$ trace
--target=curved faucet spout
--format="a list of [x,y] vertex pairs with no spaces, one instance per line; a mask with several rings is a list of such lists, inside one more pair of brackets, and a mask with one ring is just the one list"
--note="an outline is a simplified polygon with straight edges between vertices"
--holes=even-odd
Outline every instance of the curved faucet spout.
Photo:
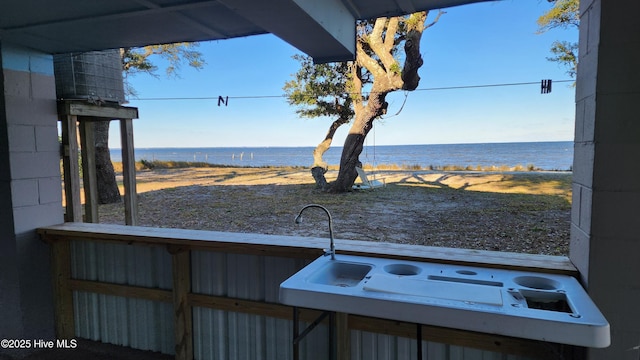
[[327,214],[329,223],[329,228],[330,246],[329,251],[325,252],[325,256],[330,254],[331,260],[335,260],[335,249],[333,233],[332,217],[328,209],[321,205],[315,204],[308,204],[302,208],[298,214],[295,218],[295,223],[299,225],[302,221],[302,214],[306,209],[314,207],[321,209]]

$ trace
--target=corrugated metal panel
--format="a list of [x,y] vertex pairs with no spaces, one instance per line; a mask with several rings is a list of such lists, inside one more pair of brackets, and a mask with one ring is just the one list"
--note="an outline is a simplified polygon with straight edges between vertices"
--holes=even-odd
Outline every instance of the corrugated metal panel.
[[151,247],[92,242],[72,242],[72,277],[76,279],[90,280],[164,289],[172,289],[171,255],[162,247]]
[[[120,345],[172,354],[174,350],[173,304],[103,295],[74,292],[75,322],[77,336]],[[194,357],[199,360],[283,359],[292,357],[292,322],[289,320],[203,308],[193,308]],[[238,254],[192,251],[192,292],[197,293],[277,303],[280,283],[306,265],[308,261],[297,259]],[[167,289],[172,287],[171,257],[164,248],[88,242],[75,242],[72,247],[72,273],[74,278]],[[416,340],[359,331],[351,331],[352,359],[368,360],[417,359]],[[423,341],[423,359],[438,360],[523,360],[527,358]],[[300,343],[301,359],[322,360],[329,358],[328,327],[321,324]]]
[[310,262],[298,259],[264,256],[237,254],[232,254],[198,251],[192,251],[192,289],[193,293],[234,297],[251,300],[259,300],[276,303],[278,302],[279,284]]
[[[292,323],[288,320],[201,308],[194,308],[194,352],[196,359],[274,359],[291,358],[292,340]],[[277,303],[280,283],[306,265],[307,261],[296,259],[237,254],[229,254],[198,251],[192,251],[192,292],[197,293]],[[318,333],[310,336],[306,346],[302,346],[302,351],[311,354],[319,353],[314,345],[317,341],[325,344],[321,345],[326,348],[326,334],[318,329]],[[317,359],[327,359],[328,352],[320,351],[321,357]]]
[[144,300],[81,292],[74,292],[75,329],[78,337],[145,350],[157,351],[168,354],[174,354],[174,343],[173,304]]
[[[174,353],[173,316],[173,304],[153,301],[79,292],[74,292],[75,329],[79,337],[146,350],[158,351],[170,354]],[[120,244],[89,242],[72,242],[72,277],[76,279],[88,280],[166,289],[172,289],[171,255],[163,248],[159,247],[128,246]]]

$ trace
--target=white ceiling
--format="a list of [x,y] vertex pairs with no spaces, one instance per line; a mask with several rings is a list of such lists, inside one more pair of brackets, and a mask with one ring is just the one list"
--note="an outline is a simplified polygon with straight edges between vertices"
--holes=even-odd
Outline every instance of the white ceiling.
[[488,0],[0,0],[0,41],[19,44],[49,53],[63,53],[186,41],[197,41],[223,39],[266,33],[273,33],[319,61],[331,61],[352,59],[354,50],[355,20],[410,13],[416,11],[448,7]]

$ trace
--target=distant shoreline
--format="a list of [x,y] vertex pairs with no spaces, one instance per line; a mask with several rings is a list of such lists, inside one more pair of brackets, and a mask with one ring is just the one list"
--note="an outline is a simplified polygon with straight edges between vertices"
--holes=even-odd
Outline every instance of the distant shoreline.
[[[558,170],[571,170],[573,163],[573,142],[531,142],[527,143],[503,143],[436,145],[403,145],[365,146],[360,156],[362,163],[372,168],[452,170],[475,170],[506,171],[511,168],[518,170],[527,169]],[[168,161],[216,164],[220,166],[253,167],[309,167],[313,162],[312,152],[314,147],[259,147],[237,148],[211,147],[209,148],[135,148],[135,161]],[[342,147],[332,147],[322,157],[331,166],[339,166]],[[114,149],[111,153],[113,161],[121,161],[121,153]]]
[[[363,164],[363,170],[380,172],[391,171],[427,171],[450,172],[476,172],[480,173],[501,172],[539,172],[562,173],[571,173],[572,169],[566,170],[549,170],[537,168],[533,165],[524,166],[520,165],[510,167],[502,165],[494,165],[481,167],[450,165],[439,167],[424,167],[393,164],[378,164],[375,166],[368,164]],[[174,161],[166,161],[158,160],[150,161],[142,160],[136,162],[136,170],[173,169],[200,168],[233,168],[256,169],[288,169],[311,170],[310,166],[253,166],[249,165],[243,166],[235,165],[217,164],[202,162]],[[117,173],[122,171],[122,162],[112,162]],[[329,170],[339,170],[339,166],[329,166]]]

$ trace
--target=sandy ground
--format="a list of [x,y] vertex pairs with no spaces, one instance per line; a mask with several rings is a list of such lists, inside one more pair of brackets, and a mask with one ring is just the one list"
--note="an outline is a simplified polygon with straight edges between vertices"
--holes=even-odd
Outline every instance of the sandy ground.
[[[414,171],[388,171],[369,173],[369,177],[386,183],[386,187],[370,191],[356,191],[345,194],[327,194],[316,190],[308,169],[268,168],[191,168],[187,169],[164,169],[138,172],[140,225],[284,235],[326,236],[326,221],[321,214],[310,214],[308,222],[294,226],[292,218],[307,203],[318,203],[326,206],[332,213],[336,238],[506,251],[560,255],[568,254],[571,190],[571,172],[532,172],[510,173]],[[123,223],[122,205],[101,205],[100,220],[106,223]],[[337,171],[327,173],[328,181],[336,177]]]

